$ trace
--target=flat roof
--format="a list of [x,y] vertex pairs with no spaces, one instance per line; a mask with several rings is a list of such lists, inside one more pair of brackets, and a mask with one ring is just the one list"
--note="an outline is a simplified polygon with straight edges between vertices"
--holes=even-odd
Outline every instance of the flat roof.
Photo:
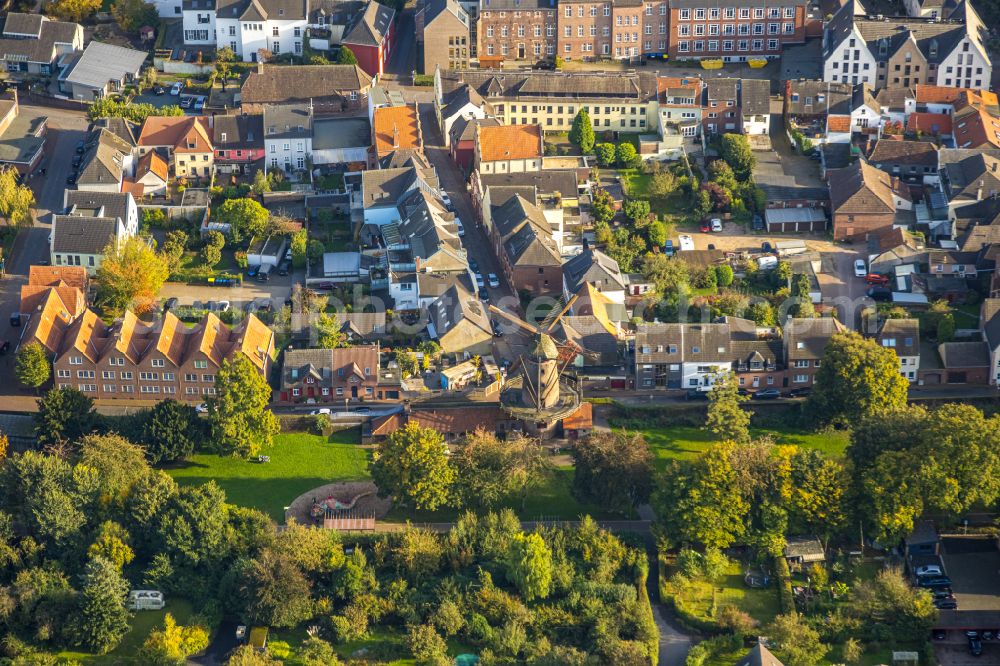
[[0,162],[13,163],[30,162],[44,144],[45,138],[34,136],[47,121],[47,116],[38,116],[18,115],[0,138]]
[[367,147],[371,145],[371,127],[367,118],[327,118],[313,120],[313,150],[322,150]]

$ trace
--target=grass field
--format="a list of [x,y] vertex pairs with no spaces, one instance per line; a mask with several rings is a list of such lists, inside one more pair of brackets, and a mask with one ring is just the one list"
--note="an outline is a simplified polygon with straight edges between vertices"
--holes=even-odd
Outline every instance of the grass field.
[[205,454],[194,455],[185,465],[166,470],[180,485],[198,485],[213,479],[225,492],[229,501],[235,504],[261,509],[280,523],[284,521],[284,507],[306,491],[331,482],[369,478],[367,467],[369,452],[356,446],[360,440],[360,432],[356,429],[338,431],[328,438],[305,433],[277,434],[273,446],[263,449],[261,453],[272,457],[269,463],[256,463],[237,458]]
[[[654,455],[654,464],[661,470],[670,460],[694,458],[717,442],[711,432],[696,427],[682,426],[640,429]],[[776,444],[793,444],[822,451],[829,455],[838,457],[843,455],[848,443],[848,433],[841,431],[826,433],[810,433],[798,431],[778,431],[762,429],[752,429],[753,437],[772,435]],[[617,425],[612,421],[611,426]]]
[[[726,606],[734,606],[747,613],[763,625],[769,624],[780,611],[777,588],[773,585],[766,588],[750,588],[744,582],[744,573],[740,562],[732,562],[723,577],[717,581],[695,580],[690,582],[680,591],[672,589],[669,582],[665,584],[665,591],[672,593],[678,605],[683,607],[686,612],[702,620],[713,621],[718,610]],[[668,567],[667,576],[673,575],[673,571]]]
[[162,628],[165,615],[170,612],[179,625],[185,625],[193,613],[193,609],[187,601],[178,599],[168,600],[166,609],[158,611],[141,611],[134,614],[130,622],[131,629],[116,649],[107,655],[96,655],[82,652],[64,651],[56,656],[62,660],[75,660],[83,664],[97,666],[106,666],[128,663],[138,663],[134,660],[150,632],[155,628]]

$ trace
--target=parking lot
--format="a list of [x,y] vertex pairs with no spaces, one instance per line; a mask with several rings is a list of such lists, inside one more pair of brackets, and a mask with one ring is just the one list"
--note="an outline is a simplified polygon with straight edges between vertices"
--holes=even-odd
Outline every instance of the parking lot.
[[942,541],[942,558],[947,572],[952,581],[952,587],[959,604],[959,610],[1000,610],[1000,552],[992,540],[975,537],[944,537]]

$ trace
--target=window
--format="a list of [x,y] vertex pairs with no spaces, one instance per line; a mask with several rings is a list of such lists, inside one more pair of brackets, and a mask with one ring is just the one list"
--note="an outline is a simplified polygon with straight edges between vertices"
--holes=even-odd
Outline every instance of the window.
[[740,8],[739,14],[739,18],[742,19],[749,19],[750,17],[750,9],[748,8]]
[[215,375],[211,374],[203,374],[202,377],[202,381],[206,383],[214,383],[215,379]]
[[682,20],[690,20],[690,9],[681,9],[679,13],[679,19]]
[[60,378],[69,378],[71,377],[71,373],[69,370],[61,369],[57,371],[57,376]]
[[109,380],[111,380],[115,379],[116,373],[113,371],[102,371],[102,379]]
[[163,359],[152,359],[151,364],[152,367],[162,368],[165,365]]
[[785,7],[784,10],[784,17],[787,18],[794,18],[795,14],[795,8],[793,7]]
[[272,36],[277,37],[279,36],[279,30],[277,27],[273,27],[272,30]]
[[808,383],[809,379],[808,375],[796,374],[793,379],[793,383]]
[[124,371],[122,372],[121,373],[121,379],[130,381],[134,378],[134,373],[130,371]]
[[760,19],[764,18],[764,9],[762,8],[754,8],[753,13],[754,20],[755,19]]
[[207,361],[205,360],[195,360],[193,366],[194,364],[194,368],[199,369],[203,369],[207,368]]
[[697,8],[699,9],[695,9],[695,19],[698,20],[704,20],[705,18],[705,9],[703,8]]
[[198,375],[193,373],[185,373],[184,376],[184,381],[189,382],[196,382],[198,379]]

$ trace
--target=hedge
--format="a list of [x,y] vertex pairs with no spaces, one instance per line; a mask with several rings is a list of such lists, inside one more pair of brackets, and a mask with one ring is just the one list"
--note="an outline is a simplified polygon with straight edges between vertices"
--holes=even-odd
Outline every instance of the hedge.
[[788,564],[785,558],[779,555],[775,557],[775,572],[778,579],[779,602],[783,614],[787,614],[794,613],[796,610],[791,581],[791,575]]

